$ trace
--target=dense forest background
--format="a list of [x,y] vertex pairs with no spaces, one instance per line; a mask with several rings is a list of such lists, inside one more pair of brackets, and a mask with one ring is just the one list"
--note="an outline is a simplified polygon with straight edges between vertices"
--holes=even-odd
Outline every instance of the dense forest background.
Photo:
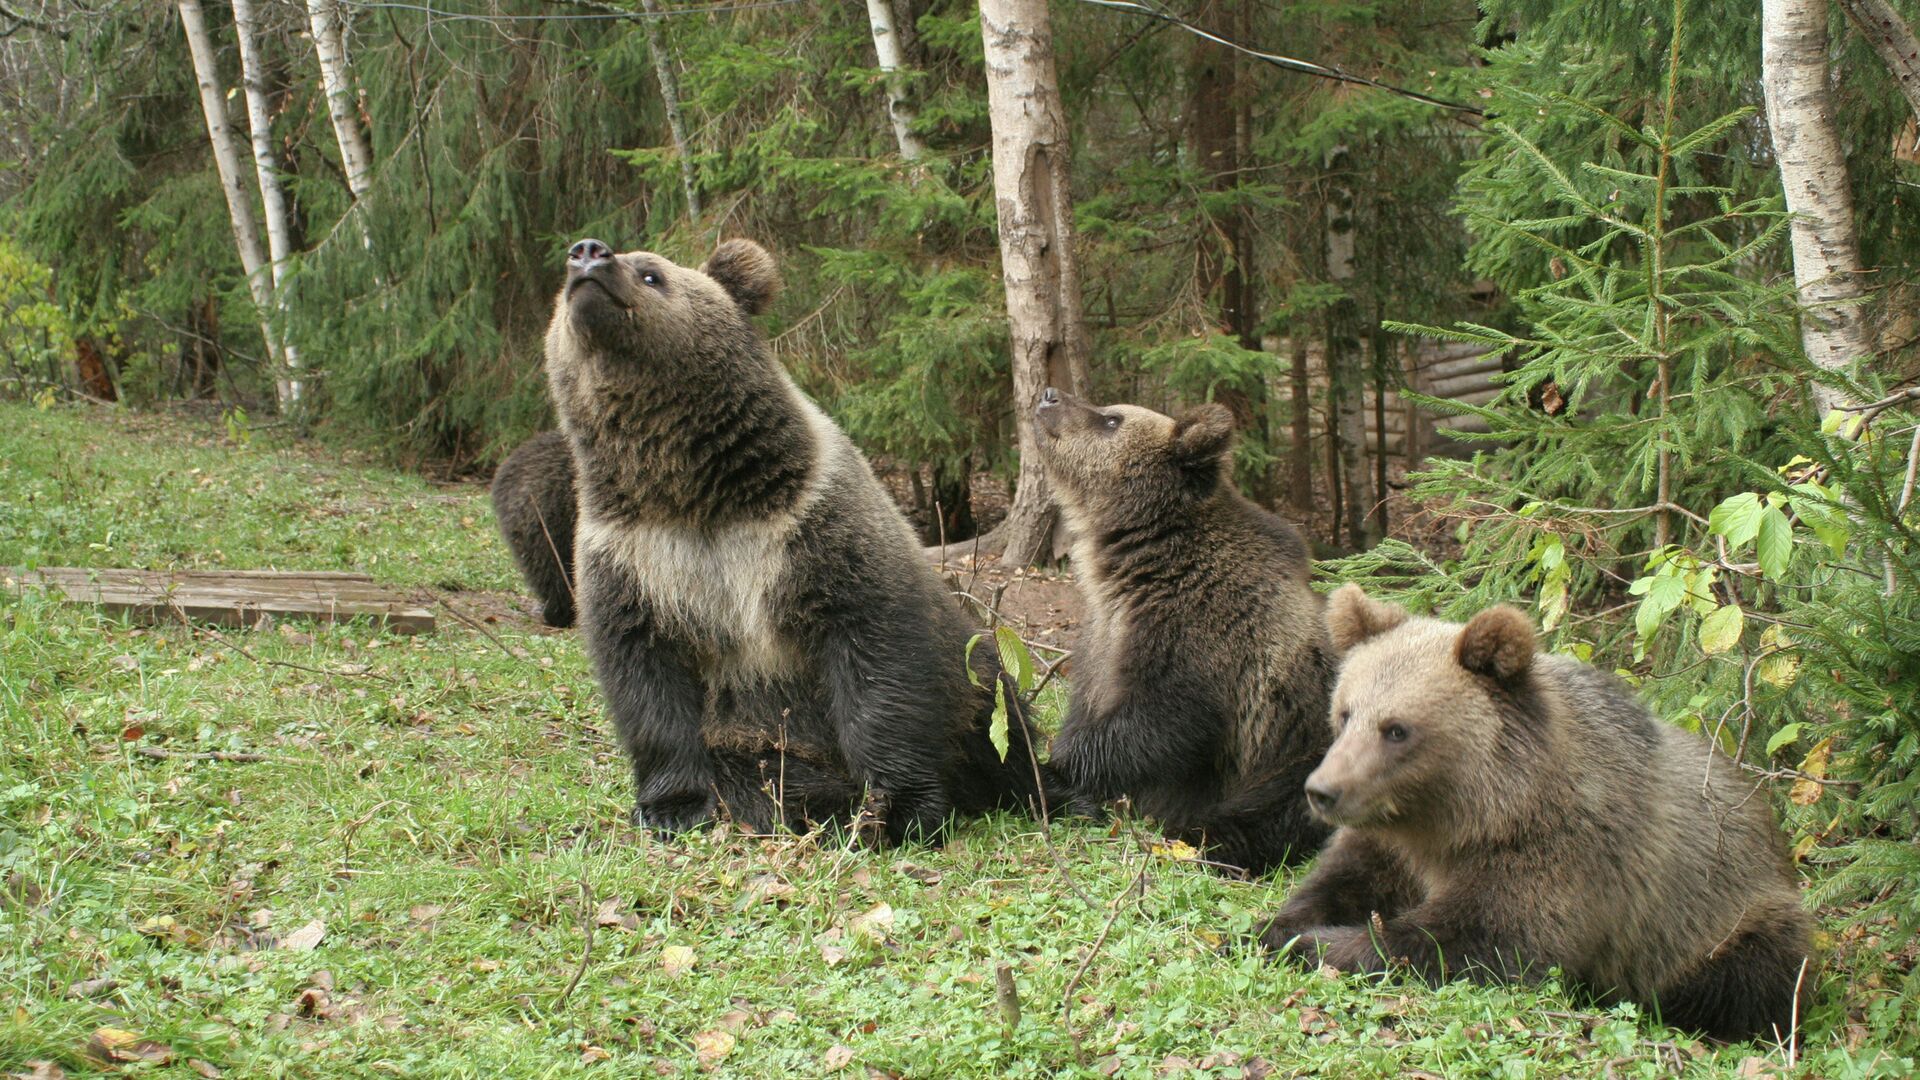
[[[1220,399],[1241,418],[1239,481],[1254,499],[1308,518],[1344,575],[1453,615],[1496,601],[1529,602],[1558,647],[1626,671],[1671,720],[1710,732],[1782,798],[1821,898],[1910,938],[1920,918],[1920,554],[1914,543],[1915,274],[1920,267],[1920,90],[1877,47],[1915,13],[1872,0],[1814,7],[1859,272],[1839,310],[1869,330],[1868,351],[1841,367],[1811,359],[1763,67],[1763,21],[1752,5],[1661,0],[1421,0],[1405,3],[1060,0],[1051,6],[1092,397],[1157,406]],[[969,0],[758,0],[696,5],[468,1],[206,4],[217,83],[244,133],[236,9],[247,9],[274,168],[287,196],[279,274],[263,307],[238,255],[179,7],[147,3],[8,3],[0,6],[0,391],[36,398],[205,403],[236,428],[286,423],[435,469],[479,471],[550,420],[539,347],[568,242],[585,235],[695,263],[723,236],[753,236],[777,252],[789,286],[767,323],[778,356],[870,453],[895,467],[931,538],[971,536],[1018,471],[1016,426],[980,15]],[[1499,360],[1498,395],[1465,404],[1420,383],[1423,341],[1468,344]],[[1389,449],[1363,413],[1389,389],[1433,412],[1471,414],[1467,440]],[[348,115],[372,151],[364,173],[343,157],[313,38],[322,16],[340,20]],[[875,21],[886,16],[897,57],[876,54]],[[1385,512],[1417,507],[1420,533]]]

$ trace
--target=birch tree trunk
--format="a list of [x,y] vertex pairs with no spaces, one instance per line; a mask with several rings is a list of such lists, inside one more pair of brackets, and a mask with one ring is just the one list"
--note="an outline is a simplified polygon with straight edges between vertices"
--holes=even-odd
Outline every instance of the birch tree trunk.
[[[232,5],[256,176],[261,195],[268,242],[274,314],[283,317],[286,310],[285,277],[291,253],[289,208],[274,154],[269,106],[260,43],[260,24],[253,0],[232,0]],[[282,413],[296,407],[302,396],[303,386],[297,375],[301,364],[293,345],[283,341],[281,348],[285,374],[275,380]]]
[[701,213],[701,204],[681,106],[676,76],[660,28],[661,10],[657,0],[642,0],[642,7],[647,16],[642,22],[649,52],[661,93],[663,105],[680,170],[689,221],[696,221]]
[[912,128],[918,114],[909,96],[904,44],[902,36],[895,24],[895,13],[889,0],[866,0],[879,69],[884,73],[888,99],[888,113],[902,160],[915,162],[925,154],[926,146]]
[[[1325,357],[1334,430],[1337,438],[1338,481],[1345,490],[1335,528],[1341,544],[1356,551],[1378,538],[1370,534],[1370,520],[1375,498],[1366,466],[1364,399],[1364,379],[1357,300],[1346,294],[1328,309]],[[1344,290],[1350,286],[1354,275],[1354,195],[1343,175],[1350,169],[1349,151],[1344,145],[1334,147],[1325,157],[1330,182],[1325,206],[1327,279]]]
[[[1793,213],[1791,232],[1795,281],[1803,311],[1800,329],[1808,359],[1825,370],[1844,370],[1872,351],[1864,307],[1852,199],[1843,148],[1835,123],[1828,73],[1828,20],[1826,0],[1762,0],[1762,79],[1770,131],[1789,211]],[[1822,415],[1848,400],[1844,392],[1817,384],[1813,389],[1814,400]]]
[[279,343],[268,316],[272,309],[271,279],[243,174],[243,168],[226,109],[225,94],[220,85],[214,55],[199,0],[177,0],[195,72],[208,133],[240,260],[260,319],[267,358],[276,366],[282,361]]
[[1014,402],[1021,454],[1016,492],[1005,523],[1003,565],[1020,566],[1052,554],[1056,516],[1040,465],[1034,415],[1042,390],[1050,384],[1080,396],[1087,392],[1088,349],[1081,309],[1081,286],[1074,250],[1068,170],[1070,144],[1060,97],[1046,0],[980,0],[999,238],[1010,334]]
[[1920,122],[1920,41],[1907,23],[1886,0],[1838,0],[1838,4],[1886,64],[1916,117],[1916,122]]
[[368,139],[360,121],[355,95],[349,78],[344,41],[344,27],[337,0],[306,0],[309,23],[320,68],[330,119],[340,151],[349,189],[356,201],[364,198],[371,186],[374,159]]

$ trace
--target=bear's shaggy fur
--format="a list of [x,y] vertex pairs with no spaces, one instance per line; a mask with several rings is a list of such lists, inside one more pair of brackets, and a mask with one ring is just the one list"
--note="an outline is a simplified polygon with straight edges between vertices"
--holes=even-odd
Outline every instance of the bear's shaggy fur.
[[558,431],[541,433],[523,443],[499,466],[491,486],[491,497],[499,529],[528,587],[541,603],[542,619],[552,627],[571,627],[575,620],[573,574],[576,497],[572,452],[564,435]]
[[1071,709],[1052,748],[1052,763],[1085,802],[1125,796],[1181,839],[1206,847],[1210,859],[1257,873],[1313,855],[1329,833],[1308,811],[1301,785],[1330,743],[1325,722],[1332,667],[1319,596],[1308,586],[1310,563],[1306,545],[1294,529],[1241,496],[1229,478],[1233,423],[1221,405],[1201,406],[1177,420],[1135,405],[1094,407],[1048,389],[1038,412],[1044,467],[1073,536],[1073,561],[1088,618],[1073,659]]
[[[730,240],[697,270],[645,251],[616,255],[595,240],[575,244],[547,338],[547,366],[553,399],[571,443],[580,490],[577,559],[580,618],[585,645],[635,776],[637,821],[664,833],[686,830],[723,812],[759,831],[847,816],[865,793],[888,841],[936,837],[951,813],[1028,806],[1037,794],[1031,730],[1017,719],[1005,763],[987,738],[992,695],[971,685],[964,664],[971,627],[859,451],[776,363],[750,320],[776,293],[780,281],[770,256],[752,241]],[[982,648],[974,662],[987,686],[998,676]]]
[[1704,738],[1656,721],[1622,680],[1566,657],[1538,654],[1528,618],[1510,606],[1486,610],[1464,626],[1409,615],[1348,585],[1333,595],[1327,614],[1333,642],[1346,656],[1333,697],[1334,745],[1306,784],[1316,812],[1339,829],[1324,856],[1260,935],[1266,947],[1353,972],[1405,965],[1426,978],[1512,979],[1544,976],[1553,967],[1604,1000],[1634,1000],[1673,1026],[1728,1040],[1788,1037],[1811,985],[1810,928],[1765,795]]

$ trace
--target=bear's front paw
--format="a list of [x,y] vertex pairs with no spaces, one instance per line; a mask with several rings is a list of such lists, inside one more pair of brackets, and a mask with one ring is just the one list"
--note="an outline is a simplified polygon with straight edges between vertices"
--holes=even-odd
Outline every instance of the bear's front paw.
[[1329,966],[1339,970],[1354,970],[1365,966],[1361,961],[1361,950],[1369,944],[1366,934],[1359,928],[1285,925],[1277,920],[1260,933],[1260,941],[1263,946],[1283,959],[1308,967]]
[[709,824],[715,816],[715,802],[711,795],[658,800],[636,804],[631,813],[631,819],[635,827],[649,830],[661,839],[669,839]]

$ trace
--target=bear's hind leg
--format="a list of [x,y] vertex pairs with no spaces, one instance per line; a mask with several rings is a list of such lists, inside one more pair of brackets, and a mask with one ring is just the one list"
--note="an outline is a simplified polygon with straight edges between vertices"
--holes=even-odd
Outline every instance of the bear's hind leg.
[[1678,1029],[1700,1032],[1714,1039],[1729,1042],[1757,1039],[1769,1043],[1786,1041],[1805,1022],[1814,973],[1803,913],[1796,908],[1758,917],[1750,916],[1731,941],[1719,947],[1711,958],[1658,993],[1657,1012],[1663,1023]]

